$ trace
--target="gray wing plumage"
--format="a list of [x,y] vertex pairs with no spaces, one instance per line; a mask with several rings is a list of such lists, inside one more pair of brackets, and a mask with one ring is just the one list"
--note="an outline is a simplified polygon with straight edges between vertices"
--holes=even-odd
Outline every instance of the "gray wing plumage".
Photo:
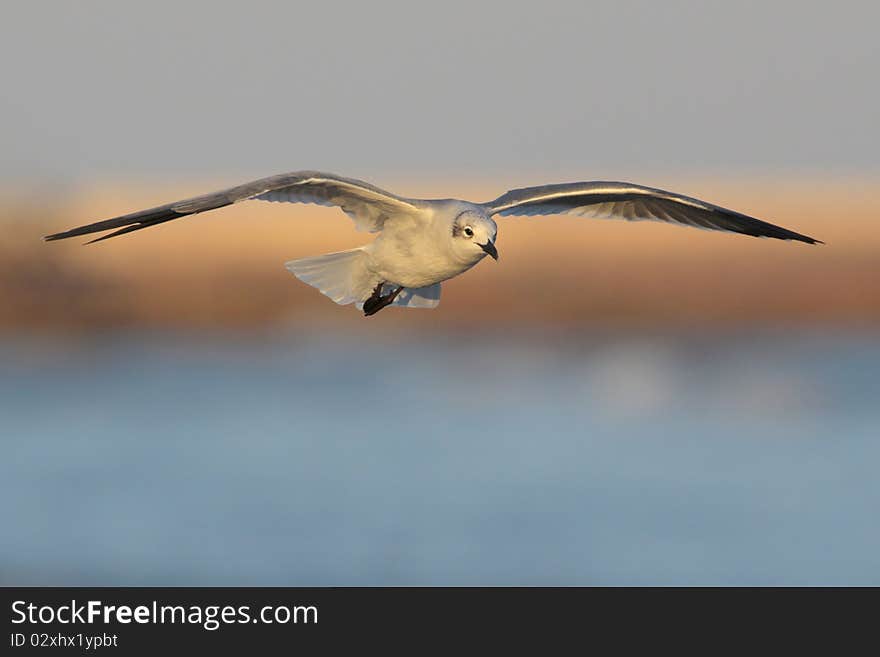
[[568,214],[599,218],[619,218],[629,220],[656,220],[707,229],[732,232],[752,236],[801,241],[811,244],[823,242],[740,213],[685,196],[658,189],[622,182],[578,182],[511,190],[493,201],[482,204],[490,214],[511,215],[537,215]]
[[220,191],[175,202],[75,228],[44,237],[49,241],[117,229],[113,232],[91,241],[95,242],[156,225],[188,215],[209,211],[249,199],[309,203],[339,207],[353,218],[358,229],[373,232],[381,230],[387,217],[395,214],[416,212],[418,208],[411,202],[365,182],[320,172],[300,171],[267,177]]

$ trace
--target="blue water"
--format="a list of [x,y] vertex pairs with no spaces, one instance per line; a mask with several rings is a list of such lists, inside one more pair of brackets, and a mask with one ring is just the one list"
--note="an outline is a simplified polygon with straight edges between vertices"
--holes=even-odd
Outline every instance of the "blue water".
[[880,395],[880,336],[769,331],[727,336],[687,334],[656,336],[526,334],[501,337],[478,333],[381,339],[334,335],[213,336],[109,333],[77,342],[6,336],[0,339],[0,584],[180,585],[605,584],[880,584]]

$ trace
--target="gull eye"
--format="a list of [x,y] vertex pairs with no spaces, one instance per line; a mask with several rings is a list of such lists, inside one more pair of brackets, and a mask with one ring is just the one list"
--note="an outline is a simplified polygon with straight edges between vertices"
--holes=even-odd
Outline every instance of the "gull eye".
[[471,227],[470,226],[466,226],[463,231],[466,236],[469,237],[473,237],[474,233]]

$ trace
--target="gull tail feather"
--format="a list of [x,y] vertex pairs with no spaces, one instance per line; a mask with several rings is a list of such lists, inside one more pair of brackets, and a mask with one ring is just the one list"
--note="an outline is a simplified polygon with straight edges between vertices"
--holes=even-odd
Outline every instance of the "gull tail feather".
[[314,287],[338,304],[345,305],[353,303],[360,304],[371,295],[373,290],[378,283],[378,279],[367,267],[368,254],[361,248],[293,260],[286,262],[284,266],[300,280]]

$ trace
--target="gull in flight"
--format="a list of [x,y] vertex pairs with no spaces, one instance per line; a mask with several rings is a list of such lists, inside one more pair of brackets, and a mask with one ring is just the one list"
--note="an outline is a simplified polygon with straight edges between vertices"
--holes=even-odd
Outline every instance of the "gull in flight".
[[651,220],[747,235],[822,244],[818,240],[748,216],[683,195],[629,183],[617,182],[586,182],[555,184],[512,190],[489,202],[476,203],[455,199],[422,200],[398,196],[361,181],[321,172],[301,171],[272,176],[220,191],[101,221],[44,237],[48,241],[112,230],[89,244],[189,215],[209,211],[247,200],[305,203],[339,207],[352,218],[358,230],[379,234],[371,243],[355,249],[289,261],[286,266],[296,277],[322,292],[338,304],[355,304],[367,317],[392,304],[412,308],[433,308],[439,303],[441,283],[470,269],[488,255],[497,260],[495,216],[568,214],[588,217]]

